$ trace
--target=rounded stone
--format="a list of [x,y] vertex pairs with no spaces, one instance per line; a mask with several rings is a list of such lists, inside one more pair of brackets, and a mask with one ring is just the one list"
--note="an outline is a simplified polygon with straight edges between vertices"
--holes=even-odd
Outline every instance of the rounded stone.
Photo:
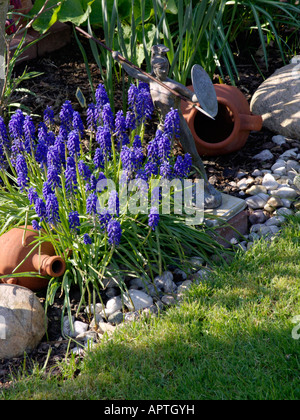
[[46,330],[46,319],[44,310],[39,300],[33,292],[26,288],[17,285],[5,284],[0,284],[0,359],[10,359],[16,357],[22,356],[24,352],[29,353],[37,347],[45,334]]
[[261,208],[263,208],[266,204],[270,197],[269,196],[269,195],[262,193],[255,195],[248,198],[245,201],[249,208],[252,208],[253,210]]
[[132,289],[127,292],[129,293],[124,294],[124,302],[127,307],[130,311],[138,311],[147,307],[150,307],[153,303],[153,298],[140,290]]
[[164,293],[171,293],[175,291],[176,289],[176,285],[173,281],[173,275],[171,272],[167,271],[160,276],[157,276],[154,280],[154,285],[159,289],[164,291]]
[[277,135],[272,137],[272,141],[279,146],[281,146],[286,143],[286,138],[284,136],[280,135]]
[[255,195],[262,193],[266,194],[267,192],[267,188],[265,186],[261,185],[254,185],[250,187],[250,188],[246,190],[246,194],[254,196]]
[[264,208],[265,210],[269,212],[273,212],[276,208],[284,206],[283,205],[282,200],[278,197],[271,197],[268,201]]
[[292,188],[287,186],[283,186],[274,191],[272,191],[272,195],[276,197],[278,197],[282,199],[294,199],[299,196],[299,192]]
[[278,188],[279,185],[272,174],[265,174],[265,175],[262,181],[262,185],[268,190],[272,190]]
[[[123,304],[122,305],[122,300],[120,296],[116,296],[116,297],[111,298],[106,304],[105,314],[107,317],[118,311],[122,310]],[[104,315],[104,311],[100,313],[103,317]]]
[[267,215],[265,214],[263,210],[259,209],[252,212],[249,217],[249,221],[252,225],[256,224],[260,224],[264,223],[267,219]]
[[254,94],[251,101],[250,108],[253,113],[262,116],[264,126],[275,133],[289,138],[298,139],[300,131],[300,68],[298,64],[293,63],[276,70],[274,74],[268,78],[262,83]]

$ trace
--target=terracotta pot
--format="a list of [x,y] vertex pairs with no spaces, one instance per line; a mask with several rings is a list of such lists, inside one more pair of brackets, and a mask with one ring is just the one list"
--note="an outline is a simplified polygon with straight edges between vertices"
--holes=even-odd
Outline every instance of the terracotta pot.
[[[249,136],[250,131],[260,131],[263,123],[261,116],[252,114],[247,100],[240,90],[236,87],[220,84],[214,85],[216,91],[219,108],[218,113],[214,120],[207,117],[198,111],[189,104],[182,101],[181,106],[182,111],[192,133],[195,141],[199,155],[213,156],[222,155],[234,152],[242,148],[245,144]],[[187,87],[193,92],[193,86]]]
[[[0,237],[0,275],[10,275],[18,265],[26,258],[20,267],[15,271],[16,273],[39,272],[42,276],[59,277],[65,272],[66,266],[64,259],[55,255],[55,251],[51,243],[45,242],[41,244],[40,255],[38,246],[27,258],[27,256],[34,247],[36,242],[37,232],[33,230],[32,226],[27,226],[24,242],[23,245],[24,227],[12,229]],[[36,291],[47,287],[49,280],[36,277],[23,277],[15,278],[1,280],[5,283],[16,284],[30,289]]]

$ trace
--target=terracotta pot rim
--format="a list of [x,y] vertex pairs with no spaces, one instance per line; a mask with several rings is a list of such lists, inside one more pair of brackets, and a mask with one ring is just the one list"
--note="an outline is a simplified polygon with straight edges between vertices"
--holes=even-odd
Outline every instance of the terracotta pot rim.
[[230,144],[232,144],[233,140],[236,139],[240,130],[240,121],[238,109],[237,110],[236,106],[223,97],[217,96],[217,100],[219,104],[224,105],[229,108],[233,115],[233,125],[234,123],[233,129],[230,135],[224,140],[217,143],[213,143],[207,142],[200,138],[196,132],[194,128],[194,123],[196,116],[198,112],[194,107],[191,112],[190,124],[190,128],[192,132],[194,138],[197,143],[203,146],[208,147],[211,149],[219,149],[225,147]]

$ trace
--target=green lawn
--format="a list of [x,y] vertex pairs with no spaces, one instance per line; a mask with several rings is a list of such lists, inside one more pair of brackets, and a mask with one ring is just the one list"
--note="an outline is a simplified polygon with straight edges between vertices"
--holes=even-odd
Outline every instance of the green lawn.
[[87,356],[81,364],[76,364],[74,359],[61,366],[62,376],[56,377],[45,374],[39,369],[29,376],[24,376],[7,391],[0,395],[1,399],[87,399],[148,400],[159,399],[182,400],[223,399],[228,400],[249,399],[253,400],[300,399],[300,341],[292,337],[293,329],[300,330],[292,321],[293,317],[300,315],[300,223],[294,220],[289,224],[280,238],[269,247],[264,243],[259,243],[245,254],[238,255],[231,265],[219,268],[206,282],[192,288],[180,306],[173,307],[160,317],[130,324],[118,331],[112,339],[105,341]]

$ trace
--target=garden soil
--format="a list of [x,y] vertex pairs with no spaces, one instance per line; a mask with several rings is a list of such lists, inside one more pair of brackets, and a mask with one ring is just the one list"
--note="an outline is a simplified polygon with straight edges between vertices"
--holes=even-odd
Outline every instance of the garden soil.
[[[30,108],[33,114],[42,115],[43,111],[47,105],[52,106],[56,115],[57,123],[60,107],[66,99],[70,100],[75,110],[81,112],[84,118],[84,112],[76,98],[76,91],[79,86],[88,103],[92,102],[91,91],[82,56],[74,39],[72,39],[71,44],[54,53],[23,63],[16,67],[16,76],[22,73],[26,67],[28,71],[35,71],[44,73],[39,77],[23,83],[21,87],[25,87],[31,90],[35,96],[25,94],[20,98],[22,104]],[[203,158],[210,181],[216,188],[223,192],[238,196],[239,190],[234,184],[239,171],[249,175],[256,169],[269,169],[282,153],[291,148],[300,146],[300,141],[291,140],[279,147],[272,142],[273,132],[263,128],[260,132],[251,132],[245,146],[239,151],[223,156]],[[61,312],[64,300],[57,295],[53,306],[48,309],[48,334],[36,350],[27,356],[8,360],[0,360],[0,388],[6,388],[12,385],[12,377],[17,378],[20,373],[31,370],[36,362],[42,367],[47,359],[47,371],[54,375],[61,375],[57,362],[65,358],[68,347],[68,341],[61,338]],[[239,76],[236,85],[250,102],[252,95],[265,78],[269,76],[278,68],[284,65],[277,52],[270,49],[269,55],[268,71],[258,49],[253,56],[254,61],[247,52],[236,57]],[[95,63],[87,41],[82,38],[82,42],[87,53],[94,89],[101,81],[100,71]],[[265,149],[269,149],[274,156],[273,160],[261,163],[252,157]],[[115,109],[122,109],[122,83],[115,86]],[[78,291],[74,290],[72,294],[72,309],[76,311],[80,296]],[[153,134],[155,125],[148,126],[148,140]],[[81,312],[79,318],[83,321],[87,321],[85,313]],[[219,75],[215,73],[213,83],[219,83]],[[43,304],[45,301],[45,293],[38,294]],[[229,79],[225,78],[222,82],[230,84]],[[182,153],[179,146],[175,153]]]

